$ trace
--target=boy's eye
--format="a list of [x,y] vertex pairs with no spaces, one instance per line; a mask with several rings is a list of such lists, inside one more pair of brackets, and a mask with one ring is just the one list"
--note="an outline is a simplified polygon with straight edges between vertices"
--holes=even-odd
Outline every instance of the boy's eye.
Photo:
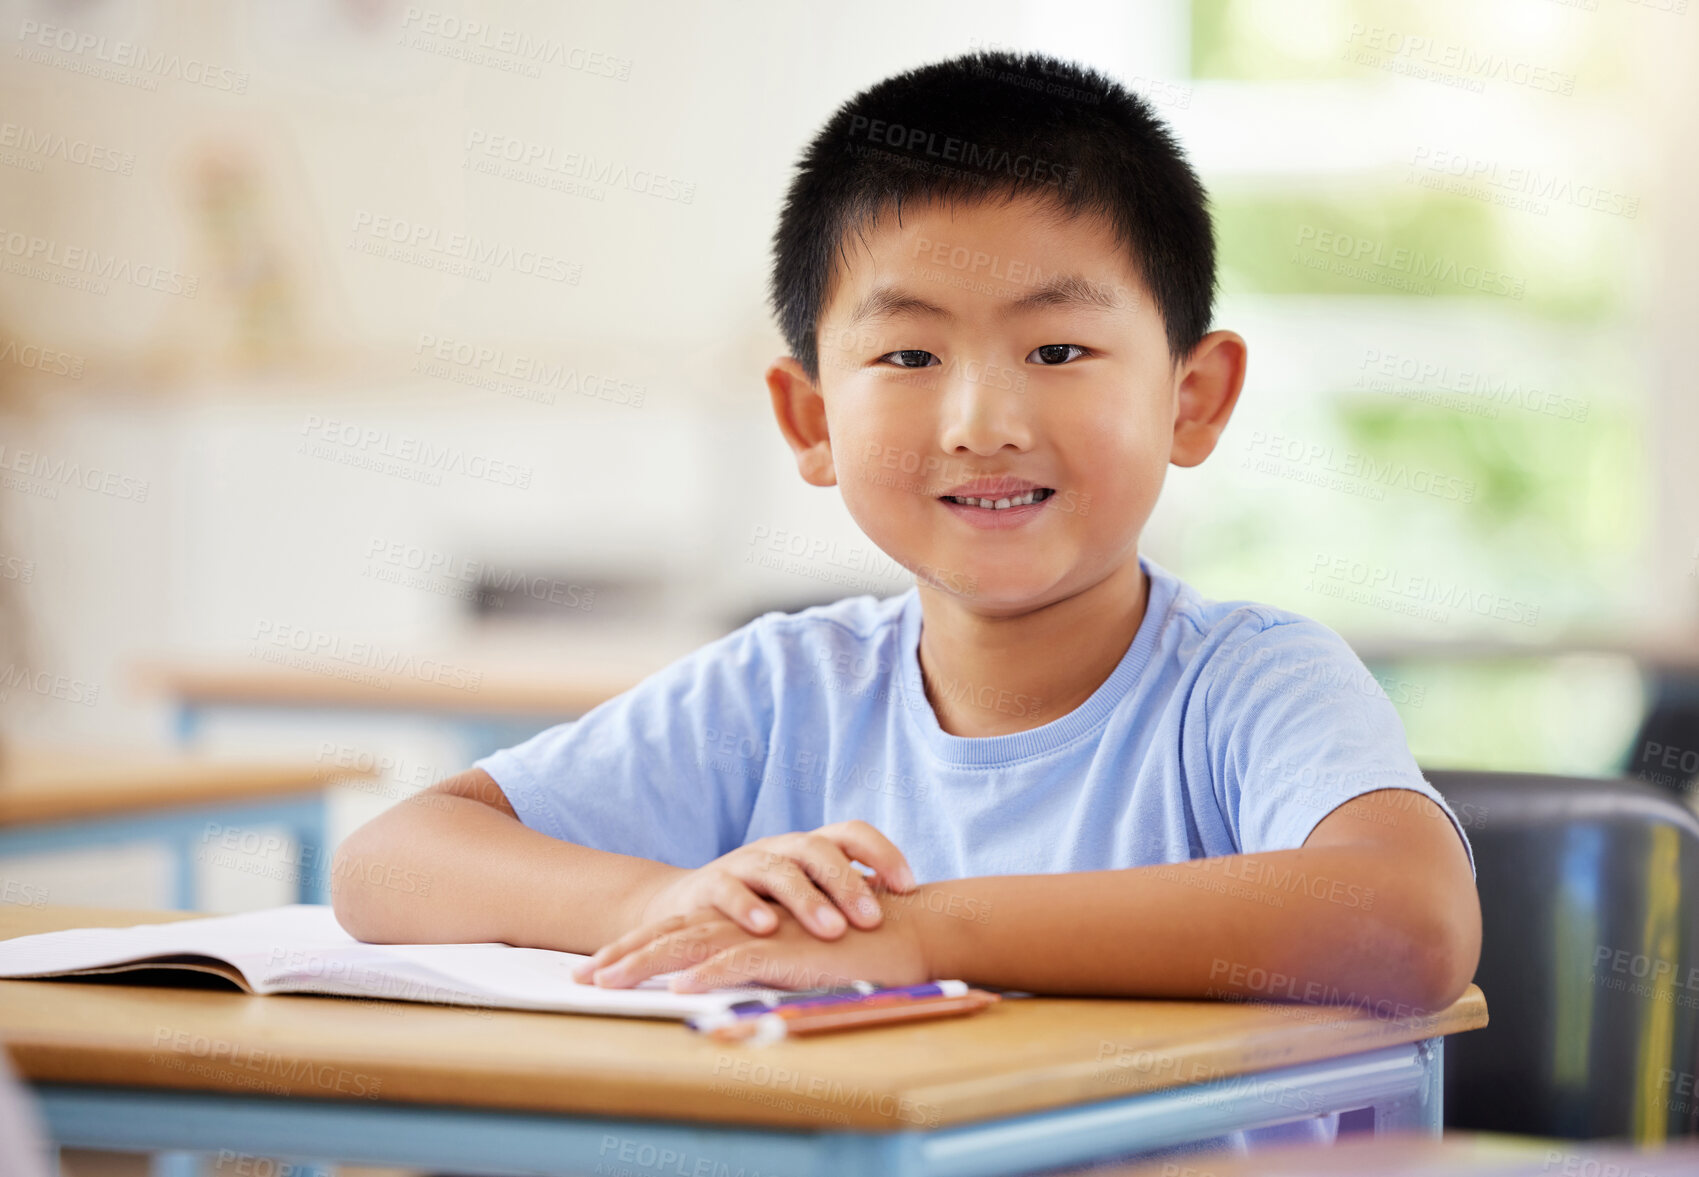
[[[1030,363],[1036,356],[1041,366],[1060,366],[1068,362],[1091,354],[1089,350],[1079,345],[1065,344],[1053,344],[1037,347],[1027,358]],[[879,361],[891,361],[895,366],[903,368],[916,368],[930,366],[938,359],[934,354],[921,349],[902,349],[879,357]]]
[[1030,362],[1034,356],[1041,357],[1039,361],[1043,366],[1059,366],[1076,357],[1067,354],[1070,350],[1082,356],[1090,354],[1088,350],[1078,345],[1064,344],[1041,345],[1027,357]]
[[[906,357],[895,362],[895,366],[903,368],[916,368],[928,366],[927,359],[936,360],[936,355],[920,349],[903,349],[879,357],[880,361],[889,360],[893,357]],[[918,362],[909,362],[917,357],[921,358]]]

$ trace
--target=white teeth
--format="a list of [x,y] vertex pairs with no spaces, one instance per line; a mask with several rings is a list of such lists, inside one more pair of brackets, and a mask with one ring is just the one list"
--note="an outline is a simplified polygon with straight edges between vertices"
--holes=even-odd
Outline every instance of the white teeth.
[[986,509],[1001,510],[1014,506],[1028,505],[1040,500],[1041,496],[1049,497],[1039,490],[1034,490],[1014,498],[1003,498],[995,500],[984,498],[969,498],[957,496],[945,496],[948,500],[959,504],[975,506]]

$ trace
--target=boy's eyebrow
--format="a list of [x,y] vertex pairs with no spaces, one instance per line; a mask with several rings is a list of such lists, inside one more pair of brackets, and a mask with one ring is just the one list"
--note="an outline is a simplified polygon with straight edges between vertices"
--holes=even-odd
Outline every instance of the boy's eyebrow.
[[[1006,301],[997,314],[1003,318],[1035,309],[1073,305],[1085,309],[1117,309],[1126,304],[1114,287],[1073,274],[1054,276],[1020,298]],[[907,314],[928,315],[952,320],[956,317],[945,308],[905,291],[892,283],[874,288],[854,309],[846,323],[846,329],[871,321]]]

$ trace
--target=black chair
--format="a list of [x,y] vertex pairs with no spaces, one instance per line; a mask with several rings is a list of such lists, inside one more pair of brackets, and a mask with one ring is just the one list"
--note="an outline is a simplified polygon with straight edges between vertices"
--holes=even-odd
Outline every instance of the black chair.
[[1647,675],[1651,689],[1651,704],[1629,748],[1623,768],[1624,775],[1641,779],[1681,795],[1699,790],[1699,670],[1686,666],[1650,667]]
[[1424,774],[1458,813],[1475,853],[1483,923],[1482,955],[1475,980],[1487,997],[1490,1026],[1446,1040],[1444,1105],[1446,1127],[1577,1139],[1620,1138],[1646,1143],[1699,1131],[1699,818],[1667,789],[1635,781],[1462,771],[1431,771]]

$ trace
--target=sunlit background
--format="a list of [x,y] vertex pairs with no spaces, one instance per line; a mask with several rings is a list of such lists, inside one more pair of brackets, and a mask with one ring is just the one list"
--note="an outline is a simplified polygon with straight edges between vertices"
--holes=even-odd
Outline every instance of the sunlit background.
[[[265,753],[377,773],[336,790],[331,842],[395,800],[571,712],[559,699],[596,699],[767,610],[906,589],[913,579],[860,535],[834,491],[803,484],[772,419],[761,371],[783,348],[764,302],[769,237],[797,153],[838,103],[892,72],[976,48],[1041,49],[1101,67],[1148,97],[1176,131],[1212,193],[1221,254],[1218,322],[1250,341],[1249,384],[1220,449],[1201,469],[1172,471],[1143,550],[1212,597],[1260,600],[1315,617],[1344,633],[1380,677],[1423,765],[1614,775],[1635,770],[1636,732],[1699,675],[1699,405],[1692,386],[1699,21],[1680,0],[1029,2],[410,5],[379,0],[238,3],[33,2],[0,4],[0,712],[7,743]],[[141,846],[11,859],[2,870],[61,903],[164,904],[170,855]],[[202,907],[225,911],[288,901],[289,881],[223,861],[200,863]]]

